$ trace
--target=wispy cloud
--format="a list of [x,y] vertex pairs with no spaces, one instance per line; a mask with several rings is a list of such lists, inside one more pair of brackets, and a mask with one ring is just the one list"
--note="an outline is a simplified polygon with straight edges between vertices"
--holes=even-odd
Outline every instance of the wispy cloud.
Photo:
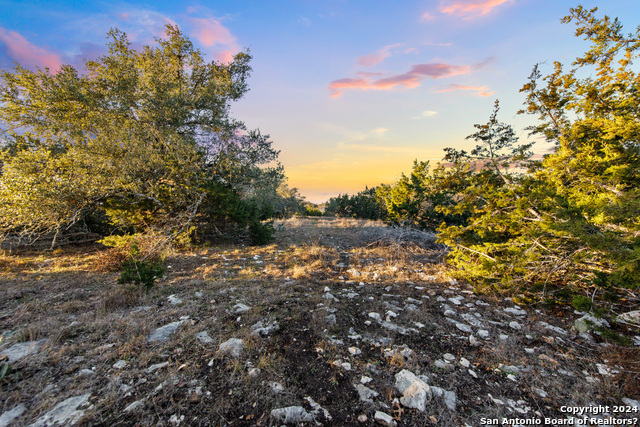
[[0,26],[0,42],[5,48],[6,54],[13,60],[18,62],[24,67],[28,68],[41,67],[39,68],[47,67],[53,72],[57,71],[63,63],[62,57],[44,48],[36,46],[30,42],[23,36],[17,32],[13,31],[8,31]]
[[117,17],[121,22],[125,24],[125,29],[129,38],[133,41],[145,44],[151,43],[154,37],[162,37],[165,33],[166,25],[177,25],[174,20],[154,10],[138,8],[130,8],[119,13]]
[[422,111],[418,116],[410,117],[413,119],[419,119],[430,118],[435,116],[439,114],[437,111],[429,110],[424,110],[426,111]]
[[228,28],[225,27],[218,18],[212,17],[202,18],[188,17],[187,21],[191,30],[193,37],[200,43],[217,59],[223,62],[229,62],[233,59],[233,55],[238,52],[240,48],[235,37]]
[[339,97],[345,89],[374,90],[389,90],[397,87],[401,87],[409,89],[419,87],[422,81],[427,78],[435,79],[453,76],[463,74],[468,74],[472,71],[481,67],[490,60],[486,60],[481,63],[472,65],[454,65],[442,63],[417,64],[412,66],[409,72],[376,78],[370,78],[373,76],[364,76],[357,78],[344,78],[332,81],[329,85],[330,93],[332,97]]
[[496,91],[489,91],[488,86],[468,86],[457,84],[450,84],[447,86],[434,91],[437,93],[441,93],[453,91],[469,91],[476,92],[476,95],[486,97],[493,95]]
[[402,44],[392,44],[384,47],[373,53],[366,55],[357,58],[357,65],[362,66],[369,67],[375,65],[391,55],[391,50],[398,47],[402,46]]
[[454,1],[440,7],[440,12],[451,15],[461,16],[467,19],[488,14],[494,9],[505,4],[513,2],[515,0],[454,0]]
[[435,16],[430,13],[426,12],[422,14],[421,17],[424,20],[434,20],[435,18]]
[[306,27],[308,27],[312,25],[312,20],[304,16],[300,16],[300,17],[297,22],[302,25]]

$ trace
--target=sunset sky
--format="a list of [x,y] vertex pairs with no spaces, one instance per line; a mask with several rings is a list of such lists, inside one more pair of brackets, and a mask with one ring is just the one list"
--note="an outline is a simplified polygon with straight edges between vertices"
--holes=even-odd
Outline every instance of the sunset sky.
[[[410,172],[413,159],[439,161],[446,146],[465,148],[473,144],[463,138],[474,131],[473,124],[487,122],[496,98],[501,102],[500,120],[514,125],[523,141],[528,137],[523,129],[532,119],[515,115],[525,98],[519,91],[536,63],[541,63],[543,73],[549,72],[554,60],[568,64],[589,46],[574,36],[575,26],[559,23],[578,2],[559,0],[418,0],[397,1],[361,0],[255,0],[180,2],[160,0],[152,2],[84,1],[0,1],[0,67],[10,69],[16,61],[26,67],[50,67],[53,71],[66,62],[82,68],[82,58],[95,58],[105,52],[106,32],[115,27],[125,31],[136,46],[153,43],[153,37],[162,34],[165,23],[176,23],[208,59],[227,61],[237,51],[249,48],[253,58],[249,94],[233,106],[233,116],[271,136],[290,181],[310,201],[321,202],[340,193],[354,193],[367,187],[395,181],[401,172]],[[640,25],[640,1],[636,0],[581,1],[586,8],[598,6],[600,13],[620,18],[628,33]]]

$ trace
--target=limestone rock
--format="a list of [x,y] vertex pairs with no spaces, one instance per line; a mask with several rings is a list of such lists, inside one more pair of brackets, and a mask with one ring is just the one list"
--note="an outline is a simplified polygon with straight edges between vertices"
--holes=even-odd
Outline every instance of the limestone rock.
[[292,424],[308,422],[314,422],[315,418],[312,414],[308,413],[303,407],[299,406],[292,406],[288,407],[275,409],[271,411],[271,417],[275,419],[278,422],[286,424]]
[[414,408],[424,412],[426,408],[427,401],[431,399],[432,395],[431,389],[426,383],[415,376],[414,374],[407,370],[402,370],[401,372],[395,375],[396,380],[395,387],[403,395],[400,400],[400,403],[405,406],[410,408]]
[[610,325],[606,320],[597,318],[589,314],[585,314],[585,315],[575,321],[574,324],[576,330],[581,333],[586,332],[590,330],[594,327],[609,327]]
[[157,370],[165,367],[169,365],[169,362],[164,362],[160,363],[154,364],[148,367],[145,371],[148,375],[149,374]]
[[251,327],[252,332],[251,335],[254,336],[267,336],[271,333],[275,331],[279,330],[280,327],[277,321],[270,322],[270,323],[259,321]]
[[8,362],[11,363],[21,359],[29,355],[37,353],[45,344],[48,340],[44,339],[37,341],[31,341],[14,344],[13,346],[1,352],[0,356],[8,356]]
[[247,305],[239,302],[233,306],[233,312],[237,314],[246,312],[250,310],[252,308]]
[[0,427],[6,427],[10,425],[12,421],[21,416],[26,410],[25,404],[19,404],[10,410],[5,412],[0,415]]
[[232,338],[220,344],[218,352],[221,354],[226,355],[236,358],[240,356],[242,352],[244,345],[243,340],[236,338]]
[[149,335],[148,340],[150,342],[161,342],[169,340],[170,336],[187,320],[178,320],[180,321],[170,323],[156,329]]
[[380,411],[376,411],[374,417],[377,422],[382,425],[388,427],[396,427],[397,425],[396,421],[389,415],[385,413]]
[[360,400],[363,402],[367,402],[371,403],[373,402],[373,398],[377,397],[379,394],[375,391],[361,384],[353,384],[356,389],[359,395]]
[[205,344],[209,344],[215,341],[209,336],[209,335],[207,331],[202,331],[196,334],[196,338],[202,343]]
[[91,395],[88,394],[72,397],[71,397],[59,403],[50,411],[45,414],[28,427],[46,427],[58,425],[75,425],[83,415],[85,411],[82,409],[77,409],[86,405]]
[[144,402],[141,400],[139,400],[132,403],[125,408],[124,408],[123,412],[127,413],[132,412],[134,412],[140,409],[144,406]]
[[629,312],[619,315],[617,318],[618,320],[623,322],[628,323],[635,325],[640,326],[640,310],[637,310]]

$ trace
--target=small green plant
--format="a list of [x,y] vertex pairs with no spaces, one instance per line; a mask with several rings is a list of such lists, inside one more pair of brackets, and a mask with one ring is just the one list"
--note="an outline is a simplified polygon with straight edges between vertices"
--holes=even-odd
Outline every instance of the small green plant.
[[591,311],[593,307],[593,303],[591,299],[585,296],[581,295],[575,295],[573,298],[572,302],[572,306],[577,310],[583,312],[587,312]]
[[273,226],[273,221],[262,223],[258,221],[253,221],[249,226],[249,231],[251,239],[252,244],[257,245],[263,245],[268,243],[272,241],[275,230]]
[[123,262],[121,274],[118,282],[122,284],[129,283],[144,287],[145,291],[149,291],[154,285],[156,279],[162,277],[167,269],[162,265],[160,261],[146,261],[140,259],[140,250],[136,241],[133,241],[128,260]]

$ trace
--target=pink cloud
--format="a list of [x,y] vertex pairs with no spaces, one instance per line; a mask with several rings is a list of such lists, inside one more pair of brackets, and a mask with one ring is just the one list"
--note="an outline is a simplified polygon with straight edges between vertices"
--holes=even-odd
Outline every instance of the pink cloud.
[[236,41],[228,29],[221,24],[216,18],[191,18],[190,20],[194,28],[194,35],[204,46],[209,47],[216,45],[227,45],[234,44]]
[[483,86],[479,87],[475,86],[468,86],[457,84],[451,84],[434,92],[441,93],[460,90],[465,91],[475,91],[477,96],[487,97],[493,95],[496,91],[488,91],[487,86]]
[[450,5],[440,7],[440,12],[452,15],[464,16],[467,18],[475,16],[482,16],[487,14],[495,8],[505,4],[513,2],[513,0],[455,0]]
[[60,56],[45,49],[32,44],[19,33],[12,31],[8,31],[0,26],[0,42],[5,46],[8,56],[25,67],[47,67],[53,72],[59,69],[63,62]]
[[427,12],[426,12],[421,16],[423,20],[431,20],[435,19],[435,16]]
[[357,60],[357,64],[361,66],[369,67],[374,65],[380,62],[391,55],[391,50],[397,47],[401,46],[401,44],[394,44],[392,45],[388,45],[373,53],[359,57]]
[[331,97],[339,97],[345,89],[374,90],[388,90],[400,87],[407,89],[419,87],[422,81],[426,78],[438,79],[463,74],[468,74],[481,67],[489,61],[487,60],[478,64],[463,66],[453,65],[441,63],[421,64],[413,65],[409,72],[382,77],[374,73],[357,73],[362,77],[354,79],[350,78],[345,78],[333,81],[329,85]]
[[211,55],[219,61],[226,62],[231,62],[234,56],[240,49],[236,39],[232,34],[229,29],[224,26],[219,20],[213,17],[206,18],[188,18],[190,24],[192,28],[193,37],[205,47]]

